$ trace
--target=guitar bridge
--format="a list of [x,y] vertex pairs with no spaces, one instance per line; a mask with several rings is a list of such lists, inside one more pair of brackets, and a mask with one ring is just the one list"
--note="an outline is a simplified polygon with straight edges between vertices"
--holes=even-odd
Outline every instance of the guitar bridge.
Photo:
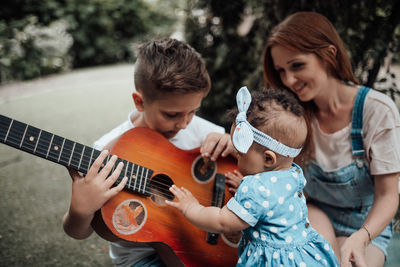
[[[224,204],[225,194],[225,176],[221,174],[217,173],[215,177],[215,180],[213,193],[213,197],[211,205],[213,206],[222,208]],[[207,233],[206,242],[212,245],[216,245],[218,242],[219,233]]]

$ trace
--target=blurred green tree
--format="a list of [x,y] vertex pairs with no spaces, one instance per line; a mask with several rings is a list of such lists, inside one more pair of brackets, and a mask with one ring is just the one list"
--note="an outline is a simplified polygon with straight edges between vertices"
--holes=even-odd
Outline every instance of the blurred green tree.
[[[170,5],[169,9],[159,0],[51,0],[44,1],[35,0],[2,0],[0,6],[0,83],[10,80],[30,79],[41,75],[58,72],[66,69],[99,65],[134,60],[133,47],[135,43],[147,38],[168,37],[174,30],[173,26],[176,21],[175,11],[176,5]],[[49,43],[55,44],[50,49],[40,46],[44,39]],[[63,29],[54,26],[54,22],[60,22],[56,25],[63,25]],[[27,29],[36,29],[28,34]],[[40,34],[45,32],[46,36]]]

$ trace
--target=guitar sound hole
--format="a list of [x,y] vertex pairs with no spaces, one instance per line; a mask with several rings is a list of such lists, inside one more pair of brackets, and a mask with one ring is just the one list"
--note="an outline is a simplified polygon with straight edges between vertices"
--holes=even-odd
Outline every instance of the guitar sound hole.
[[201,155],[196,158],[192,164],[192,170],[191,168],[192,177],[199,183],[204,184],[209,182],[213,180],[215,176],[217,168],[217,166],[216,162],[209,160],[211,159],[207,159],[205,160]]
[[151,197],[152,201],[158,205],[163,206],[165,206],[165,200],[172,200],[174,199],[174,195],[168,189],[172,186],[173,182],[169,177],[163,174],[158,174],[153,177],[150,182],[150,189]]

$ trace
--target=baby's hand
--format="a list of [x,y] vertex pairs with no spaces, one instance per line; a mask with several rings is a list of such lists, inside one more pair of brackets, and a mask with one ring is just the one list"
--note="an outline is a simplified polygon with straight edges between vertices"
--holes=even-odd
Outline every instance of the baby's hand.
[[73,180],[72,187],[71,205],[70,210],[82,216],[89,216],[94,214],[99,209],[111,198],[121,191],[124,187],[127,181],[126,176],[117,186],[113,187],[113,186],[120,174],[124,164],[121,161],[110,175],[110,173],[117,159],[117,156],[112,156],[103,169],[99,171],[102,164],[108,154],[108,151],[102,151],[89,170],[85,177],[80,176],[78,172],[70,170],[70,174]]
[[177,199],[177,201],[176,202],[165,200],[166,204],[176,208],[185,215],[190,209],[199,204],[198,200],[194,197],[190,191],[183,187],[179,188],[175,185],[172,185],[169,189],[174,195]]
[[222,134],[214,132],[208,134],[205,140],[200,149],[200,154],[201,152],[202,157],[210,157],[211,160],[214,161],[220,156],[225,157],[229,155],[230,154],[234,154],[235,150],[232,143],[231,138],[229,134]]
[[234,170],[232,174],[231,172],[225,173],[226,179],[226,183],[228,187],[228,191],[233,195],[235,194],[236,190],[240,184],[241,180],[242,180],[243,176],[238,170]]

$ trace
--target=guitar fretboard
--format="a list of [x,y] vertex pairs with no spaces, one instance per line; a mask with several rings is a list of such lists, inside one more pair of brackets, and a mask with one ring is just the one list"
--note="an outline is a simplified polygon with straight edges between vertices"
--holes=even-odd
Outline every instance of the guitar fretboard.
[[[0,142],[15,148],[56,163],[76,170],[84,174],[86,174],[93,163],[100,153],[100,151],[95,149],[48,132],[4,116],[0,114]],[[149,195],[149,182],[153,172],[152,170],[125,160],[118,158],[113,170],[119,162],[123,162],[124,166],[118,179],[117,178],[116,184],[120,183],[123,177],[128,177],[128,182],[124,188],[133,192],[145,195]],[[109,160],[111,156],[110,154],[103,163],[104,166]]]

